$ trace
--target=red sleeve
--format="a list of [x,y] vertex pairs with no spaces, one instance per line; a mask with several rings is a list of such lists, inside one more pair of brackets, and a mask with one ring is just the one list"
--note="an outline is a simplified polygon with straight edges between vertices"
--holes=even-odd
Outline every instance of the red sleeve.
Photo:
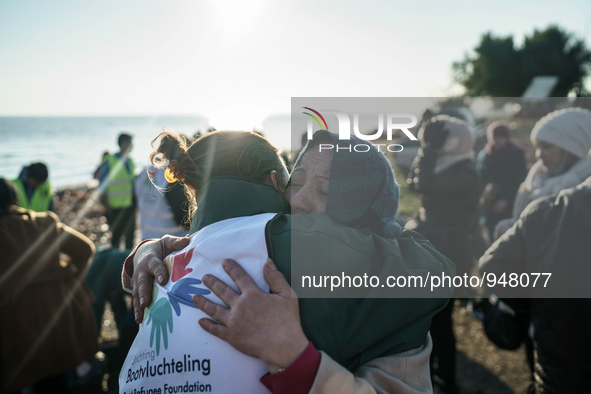
[[126,259],[124,263],[124,271],[126,275],[130,278],[134,277],[133,276],[133,271],[134,269],[133,264],[133,260],[138,248],[143,244],[149,241],[153,241],[153,239],[146,239],[141,242],[136,246],[132,252]]
[[273,393],[290,394],[307,394],[310,390],[313,384],[320,365],[321,357],[320,353],[316,350],[310,341],[308,346],[300,356],[283,372],[272,374],[268,373],[259,380]]

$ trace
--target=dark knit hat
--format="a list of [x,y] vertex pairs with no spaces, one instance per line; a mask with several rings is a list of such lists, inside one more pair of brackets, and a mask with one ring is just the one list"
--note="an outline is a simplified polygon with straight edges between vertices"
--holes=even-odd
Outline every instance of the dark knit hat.
[[[367,229],[381,236],[388,238],[399,238],[402,232],[401,228],[395,221],[400,192],[391,167],[385,156],[371,143],[354,136],[349,140],[340,141],[338,135],[325,130],[321,130],[316,132],[299,155],[295,163],[294,168],[298,166],[306,151],[323,143],[334,145],[329,181],[326,212],[334,220],[347,226],[359,229]],[[358,151],[353,150],[352,146],[358,146]],[[360,144],[368,147],[359,148]]]

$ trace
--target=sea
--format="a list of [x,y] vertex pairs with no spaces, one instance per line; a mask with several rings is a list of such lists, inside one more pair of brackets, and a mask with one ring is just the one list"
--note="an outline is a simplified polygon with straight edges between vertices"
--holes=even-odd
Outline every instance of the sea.
[[133,149],[130,154],[139,169],[145,166],[152,151],[151,144],[152,140],[159,135],[164,127],[169,127],[182,134],[193,136],[197,131],[205,132],[208,127],[208,120],[203,117],[149,117],[0,117],[0,177],[12,179],[18,176],[22,168],[34,162],[43,162],[49,167],[49,179],[53,187],[57,189],[86,183],[93,180],[93,174],[100,163],[104,152],[118,152],[117,137],[122,131],[133,135]]

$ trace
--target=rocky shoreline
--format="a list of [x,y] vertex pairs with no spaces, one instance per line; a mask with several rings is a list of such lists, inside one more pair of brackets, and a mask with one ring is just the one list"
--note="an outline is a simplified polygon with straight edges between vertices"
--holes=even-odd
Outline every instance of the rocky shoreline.
[[[56,213],[62,222],[78,231],[86,236],[94,243],[97,248],[104,248],[111,247],[111,241],[112,235],[108,226],[104,208],[99,201],[98,194],[98,186],[96,181],[91,181],[85,184],[72,186],[58,190],[54,199],[55,209]],[[136,226],[135,243],[139,243],[139,225]]]

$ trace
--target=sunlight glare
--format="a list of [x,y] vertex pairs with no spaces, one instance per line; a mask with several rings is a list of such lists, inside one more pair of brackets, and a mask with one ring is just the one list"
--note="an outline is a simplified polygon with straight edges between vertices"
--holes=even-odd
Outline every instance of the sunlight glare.
[[261,15],[264,4],[264,0],[241,1],[242,0],[217,0],[213,2],[214,10],[213,16],[214,20],[214,26],[220,30],[224,41],[234,41],[244,37],[245,33],[248,33],[252,28],[256,26],[257,20]]

